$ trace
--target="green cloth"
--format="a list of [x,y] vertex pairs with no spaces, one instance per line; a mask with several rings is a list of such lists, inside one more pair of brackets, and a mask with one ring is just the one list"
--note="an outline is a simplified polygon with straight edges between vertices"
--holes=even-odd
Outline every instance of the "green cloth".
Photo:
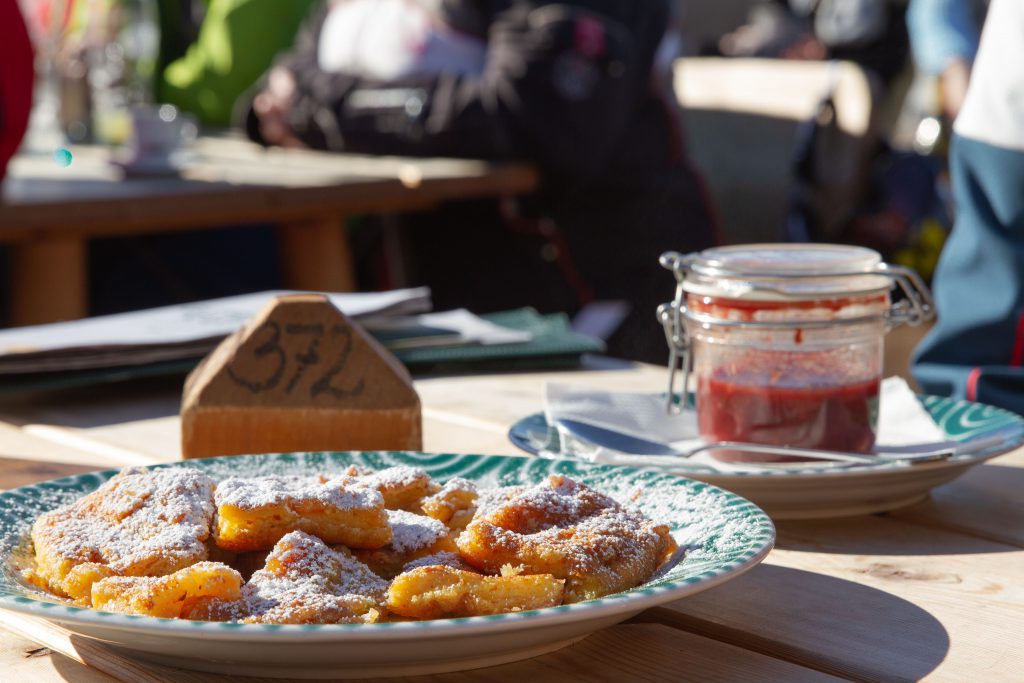
[[483,319],[500,326],[532,333],[530,341],[518,343],[490,345],[461,345],[399,349],[393,350],[394,355],[414,373],[433,372],[481,372],[561,368],[579,366],[583,353],[602,353],[606,348],[600,340],[574,332],[566,314],[540,314],[531,307],[481,315]]
[[177,105],[182,110],[194,113],[202,123],[225,126],[230,125],[232,112],[237,98],[250,88],[270,66],[278,52],[291,46],[302,21],[317,0],[211,0],[196,42],[189,47],[185,55],[167,66],[157,84],[157,100]]

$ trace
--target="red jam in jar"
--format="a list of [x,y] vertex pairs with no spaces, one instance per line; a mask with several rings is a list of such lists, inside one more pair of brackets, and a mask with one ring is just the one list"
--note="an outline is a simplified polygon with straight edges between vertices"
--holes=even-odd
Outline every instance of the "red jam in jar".
[[[862,248],[827,245],[748,245],[704,251],[684,282],[686,327],[692,354],[695,379],[697,420],[700,436],[707,442],[725,441],[858,452],[870,452],[875,442],[882,363],[882,347],[892,282],[873,271],[881,261],[877,253]],[[788,460],[787,456],[740,453],[723,449],[715,455],[721,459]]]
[[869,452],[874,444],[879,387],[877,379],[849,385],[813,387],[791,387],[752,385],[726,378],[698,379],[697,400],[700,405],[698,421],[700,433],[709,441],[730,441],[859,452]]

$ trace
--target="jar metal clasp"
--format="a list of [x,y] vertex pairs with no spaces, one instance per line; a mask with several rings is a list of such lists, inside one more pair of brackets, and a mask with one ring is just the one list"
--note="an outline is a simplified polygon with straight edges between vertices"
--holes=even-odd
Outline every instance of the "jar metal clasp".
[[[657,308],[657,317],[664,329],[669,350],[667,410],[668,414],[679,414],[686,408],[689,377],[692,371],[692,358],[691,345],[686,325],[687,320],[703,326],[712,324],[730,327],[792,327],[845,325],[865,322],[865,318],[855,318],[812,322],[804,321],[775,321],[768,323],[751,320],[709,320],[707,316],[690,311],[686,304],[686,278],[701,257],[700,253],[682,254],[675,252],[665,252],[659,259],[661,266],[672,272],[676,278],[675,299],[661,305]],[[890,280],[903,296],[891,304],[880,316],[888,330],[904,324],[914,326],[934,318],[935,308],[930,292],[918,274],[910,268],[883,263],[879,263],[871,268],[828,273],[829,278],[862,278],[866,276],[881,276]],[[821,273],[773,271],[769,280],[759,279],[759,275],[718,267],[702,269],[701,274],[742,281],[747,289],[777,294],[783,296],[788,293],[771,283],[823,277]]]

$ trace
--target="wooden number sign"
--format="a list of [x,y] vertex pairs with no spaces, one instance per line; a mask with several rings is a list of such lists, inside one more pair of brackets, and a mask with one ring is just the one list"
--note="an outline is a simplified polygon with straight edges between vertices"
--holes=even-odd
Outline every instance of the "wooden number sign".
[[182,403],[182,454],[186,458],[239,454],[317,450],[418,450],[422,448],[421,406],[408,372],[384,347],[344,315],[322,295],[306,294],[277,297],[239,331],[226,338],[187,378]]

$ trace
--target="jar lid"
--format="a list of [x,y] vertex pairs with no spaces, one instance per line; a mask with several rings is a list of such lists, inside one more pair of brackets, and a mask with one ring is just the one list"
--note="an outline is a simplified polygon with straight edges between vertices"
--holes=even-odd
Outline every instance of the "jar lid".
[[855,246],[824,244],[775,244],[767,243],[712,248],[690,256],[683,288],[686,292],[709,296],[766,299],[803,299],[877,293],[885,292],[893,287],[892,279],[879,272],[883,266],[880,254],[873,250]]

